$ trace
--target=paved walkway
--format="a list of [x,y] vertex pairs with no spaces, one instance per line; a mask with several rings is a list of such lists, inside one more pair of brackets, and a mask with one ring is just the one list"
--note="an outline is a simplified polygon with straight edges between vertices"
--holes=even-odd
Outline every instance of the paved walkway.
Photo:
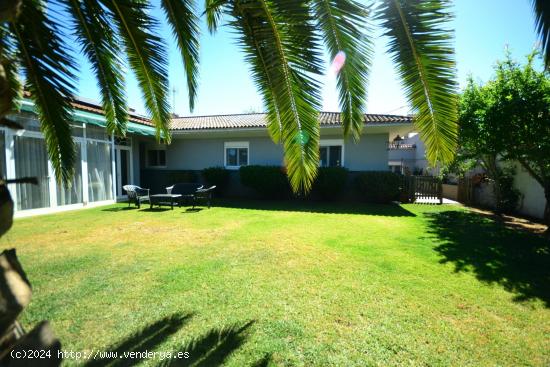
[[[439,200],[437,199],[418,199],[414,202],[416,203],[421,204],[439,204]],[[460,204],[459,202],[449,199],[443,198],[443,204]]]

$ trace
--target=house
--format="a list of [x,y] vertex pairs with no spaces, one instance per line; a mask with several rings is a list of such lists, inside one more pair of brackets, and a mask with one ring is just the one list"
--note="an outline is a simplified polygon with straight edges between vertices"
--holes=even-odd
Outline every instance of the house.
[[431,168],[425,154],[425,146],[418,133],[414,132],[405,135],[396,137],[388,144],[389,154],[389,162],[390,170],[397,173],[408,174],[437,174],[433,168]]
[[[31,176],[38,178],[39,185],[10,184],[9,188],[15,202],[16,216],[22,216],[112,203],[125,196],[121,186],[130,183],[151,187],[152,191],[161,192],[166,184],[172,183],[185,172],[198,172],[207,167],[223,166],[237,174],[238,168],[243,165],[283,165],[283,147],[271,141],[266,128],[266,115],[261,113],[173,118],[171,123],[172,143],[168,145],[158,144],[155,139],[155,129],[149,119],[130,113],[127,137],[109,136],[105,127],[106,123],[101,107],[90,101],[79,99],[74,102],[72,133],[77,146],[77,159],[74,178],[71,187],[64,187],[56,182],[51,164],[48,159],[43,136],[41,132],[33,103],[29,100],[23,100],[21,112],[10,117],[22,125],[25,130],[19,131],[0,128],[0,172],[3,177],[16,178]],[[320,115],[321,137],[320,148],[321,166],[343,166],[352,171],[388,170],[388,143],[398,135],[403,136],[413,131],[412,117],[407,116],[367,114],[361,140],[356,143],[349,139],[343,139],[339,113],[323,111]]]

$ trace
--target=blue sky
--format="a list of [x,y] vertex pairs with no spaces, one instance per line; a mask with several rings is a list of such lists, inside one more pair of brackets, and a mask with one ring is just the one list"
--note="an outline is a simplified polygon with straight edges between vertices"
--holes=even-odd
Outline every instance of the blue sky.
[[[462,88],[467,78],[471,73],[476,79],[484,81],[491,77],[495,61],[503,57],[505,45],[509,47],[515,59],[521,60],[531,51],[537,40],[534,29],[534,19],[531,9],[530,0],[455,0],[454,5],[455,18],[450,25],[456,30],[455,37],[456,57],[459,83]],[[201,44],[200,82],[198,98],[192,115],[226,114],[253,111],[263,111],[261,99],[250,77],[248,67],[230,30],[222,27],[214,36],[208,33],[203,21],[202,27]],[[371,113],[407,113],[409,108],[390,58],[385,52],[386,40],[374,31],[374,57],[370,77],[369,96],[365,111]],[[163,26],[161,32],[169,46],[169,77],[171,88],[177,90],[170,100],[175,96],[174,112],[180,115],[190,115],[184,75],[180,57],[167,27]],[[99,101],[99,94],[95,80],[88,64],[83,57],[78,56],[80,76],[77,95]],[[324,111],[338,111],[337,93],[334,77],[327,76],[322,78],[324,86],[322,91]],[[129,105],[139,113],[146,114],[139,89],[133,76],[130,72],[127,77],[127,86]]]

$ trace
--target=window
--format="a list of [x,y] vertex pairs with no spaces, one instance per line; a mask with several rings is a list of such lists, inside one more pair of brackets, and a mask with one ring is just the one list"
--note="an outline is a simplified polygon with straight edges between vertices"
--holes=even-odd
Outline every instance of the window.
[[115,136],[115,145],[124,146],[131,146],[131,138],[129,137],[123,137]]
[[22,125],[25,131],[31,131],[40,132],[40,123],[36,116],[31,113],[22,112],[17,114],[7,116],[10,120],[14,121],[19,124]]
[[249,142],[226,142],[224,147],[225,153],[225,157],[224,158],[226,167],[235,169],[239,167],[248,165],[249,161]]
[[157,149],[153,150],[149,150],[148,153],[148,166],[151,167],[166,167],[166,151],[162,149]]
[[111,136],[107,131],[105,128],[88,124],[87,123],[86,130],[86,137],[89,139],[101,140],[105,141],[109,141],[111,140]]
[[329,140],[323,141],[323,139],[320,143],[320,167],[339,167],[343,166],[343,140]]
[[84,137],[84,128],[83,124],[79,123],[71,123],[71,135],[74,137]]

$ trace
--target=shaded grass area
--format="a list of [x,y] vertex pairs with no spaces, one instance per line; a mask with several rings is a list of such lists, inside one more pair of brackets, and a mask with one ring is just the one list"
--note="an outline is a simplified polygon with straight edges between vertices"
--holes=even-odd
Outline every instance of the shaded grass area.
[[550,307],[550,244],[547,239],[520,230],[507,227],[501,222],[495,221],[476,213],[458,212],[452,211],[432,214],[428,216],[430,224],[429,231],[443,241],[434,249],[442,255],[441,263],[453,263],[456,272],[473,272],[479,280],[490,283],[496,283],[515,294],[514,299],[518,301],[533,299],[541,299],[547,307]]
[[550,359],[550,310],[548,302],[548,245],[540,237],[505,228],[499,224],[456,207],[419,205],[375,206],[360,204],[245,201],[224,201],[217,207],[196,211],[179,208],[164,211],[127,209],[124,204],[19,220],[9,234],[0,240],[1,247],[16,247],[33,287],[34,298],[21,320],[29,326],[48,318],[66,350],[189,352],[188,359],[97,359],[87,363],[98,366],[146,364],[210,366],[324,365],[546,365]]

